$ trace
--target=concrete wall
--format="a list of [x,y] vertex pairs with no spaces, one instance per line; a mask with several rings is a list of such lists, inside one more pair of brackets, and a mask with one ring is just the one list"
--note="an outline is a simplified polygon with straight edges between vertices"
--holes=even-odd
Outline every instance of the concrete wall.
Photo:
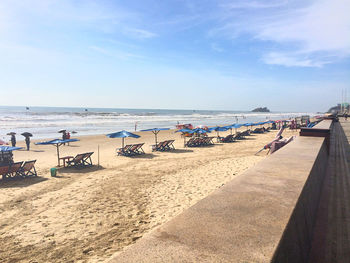
[[328,152],[326,148],[326,143],[324,142],[315,161],[311,171],[306,181],[302,191],[297,201],[296,205],[273,257],[272,262],[308,262],[313,237],[320,197],[328,163]]

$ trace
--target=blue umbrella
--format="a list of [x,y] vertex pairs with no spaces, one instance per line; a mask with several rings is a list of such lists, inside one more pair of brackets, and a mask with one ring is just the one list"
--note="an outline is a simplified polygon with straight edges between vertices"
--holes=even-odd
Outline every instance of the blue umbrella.
[[198,128],[191,130],[190,134],[191,133],[197,133],[200,134],[209,133],[212,131],[208,131],[200,128]]
[[8,152],[21,149],[24,147],[18,147],[4,146],[0,146],[0,152]]
[[193,131],[191,129],[183,128],[185,129],[181,129],[174,132],[190,133]]
[[222,131],[226,131],[231,128],[228,128],[230,127],[224,126],[222,127],[218,126],[213,128],[216,128],[211,130],[215,130],[217,133],[217,137],[219,137],[219,132]]
[[18,147],[4,146],[0,146],[0,151],[3,156],[5,152],[10,152],[16,150],[22,149],[24,147]]
[[122,138],[122,148],[124,148],[124,139],[127,137],[139,138],[140,136],[129,132],[124,130],[121,131],[105,135],[108,137],[111,138]]
[[231,134],[232,132],[232,128],[235,128],[235,133],[237,133],[237,128],[239,128],[243,126],[243,124],[241,124],[235,123],[237,124],[233,124],[229,126],[225,126],[227,127],[231,127]]
[[[183,128],[184,129],[180,129],[174,132],[182,132],[183,134],[186,133],[192,133],[192,130],[191,129]],[[184,137],[184,148],[186,144],[186,136],[182,136]]]
[[56,146],[57,150],[58,162],[58,166],[60,166],[59,148],[59,146],[66,143],[80,141],[77,139],[68,139],[64,140],[60,139],[53,139],[53,140],[41,142],[35,143],[35,145],[52,145]]
[[140,131],[145,132],[150,131],[154,133],[155,137],[155,143],[157,146],[157,135],[160,131],[164,130],[168,130],[171,128],[153,128],[149,129],[142,130]]

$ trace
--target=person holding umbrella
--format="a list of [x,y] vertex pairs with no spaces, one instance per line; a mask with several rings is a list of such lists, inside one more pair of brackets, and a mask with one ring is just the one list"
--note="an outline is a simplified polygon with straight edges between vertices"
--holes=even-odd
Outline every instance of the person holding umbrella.
[[22,135],[25,137],[25,142],[27,147],[27,151],[31,150],[30,149],[30,137],[34,136],[30,133],[28,132],[26,132],[21,134]]
[[12,134],[11,137],[11,143],[12,147],[15,147],[16,145],[16,138],[14,134]]

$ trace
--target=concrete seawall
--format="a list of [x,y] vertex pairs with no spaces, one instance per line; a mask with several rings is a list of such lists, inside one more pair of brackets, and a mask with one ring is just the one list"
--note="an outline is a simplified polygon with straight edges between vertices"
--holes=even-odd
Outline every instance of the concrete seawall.
[[[334,142],[340,131],[337,125],[331,140],[331,151],[329,151],[326,139],[322,137],[302,136],[278,151],[197,203],[169,222],[146,235],[135,244],[113,258],[110,262],[289,262],[319,262],[310,260],[329,244],[327,238],[334,236],[334,231],[329,230],[330,234],[324,234],[322,230],[324,226],[330,223],[328,201],[333,199],[328,196],[330,192],[325,191],[326,181],[333,176],[329,168],[331,160],[330,156],[334,153]],[[324,121],[315,128],[322,129],[330,128],[332,121]],[[344,261],[323,261],[327,262],[346,262]],[[321,199],[328,205],[322,205]],[[339,172],[347,172],[346,168]],[[328,207],[326,213],[324,207]]]

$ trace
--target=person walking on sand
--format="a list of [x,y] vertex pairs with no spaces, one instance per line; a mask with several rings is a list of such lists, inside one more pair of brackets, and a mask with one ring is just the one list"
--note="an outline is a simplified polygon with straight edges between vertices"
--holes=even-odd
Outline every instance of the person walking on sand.
[[28,136],[25,137],[25,142],[27,147],[27,151],[31,150],[30,149],[30,137]]
[[14,134],[12,134],[11,137],[11,143],[12,147],[15,147],[16,145],[16,138]]

